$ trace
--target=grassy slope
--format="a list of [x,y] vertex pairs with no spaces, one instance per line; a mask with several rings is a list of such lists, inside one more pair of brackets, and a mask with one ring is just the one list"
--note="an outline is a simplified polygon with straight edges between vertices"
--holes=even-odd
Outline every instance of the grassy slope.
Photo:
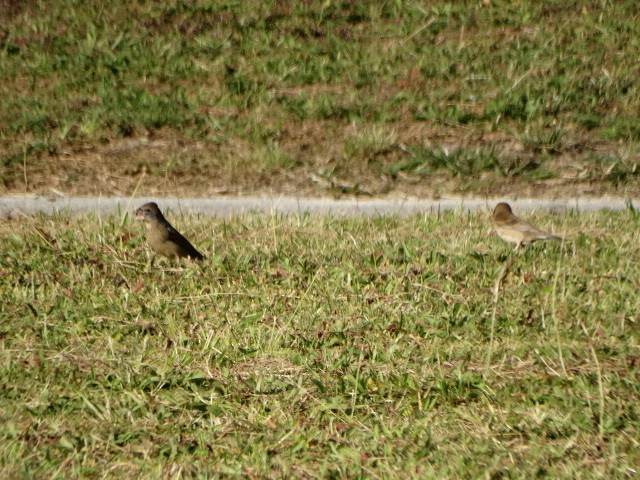
[[308,216],[246,216],[224,221],[189,217],[171,219],[211,258],[202,265],[148,264],[139,230],[114,218],[27,217],[0,224],[0,474],[3,478],[208,476],[293,477],[475,478],[589,477],[628,478],[640,462],[638,443],[640,392],[638,373],[638,219],[633,212],[537,216],[538,224],[573,239],[567,243],[535,244],[517,254],[489,232],[485,216],[452,214],[399,218],[346,219]]
[[59,190],[78,193],[129,194],[143,174],[142,192],[180,194],[261,191],[381,193],[392,191],[425,194],[453,191],[495,194],[552,191],[637,193],[638,142],[640,134],[637,60],[640,56],[640,23],[635,2],[407,2],[403,1],[255,2],[77,2],[68,0],[56,2],[11,2],[0,12],[0,140],[2,148],[0,189],[6,192]]

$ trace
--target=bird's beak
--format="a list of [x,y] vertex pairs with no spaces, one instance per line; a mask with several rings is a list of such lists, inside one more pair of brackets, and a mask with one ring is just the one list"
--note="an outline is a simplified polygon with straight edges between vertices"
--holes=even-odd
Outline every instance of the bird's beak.
[[144,214],[142,210],[138,209],[136,212],[135,221],[145,221],[146,219]]

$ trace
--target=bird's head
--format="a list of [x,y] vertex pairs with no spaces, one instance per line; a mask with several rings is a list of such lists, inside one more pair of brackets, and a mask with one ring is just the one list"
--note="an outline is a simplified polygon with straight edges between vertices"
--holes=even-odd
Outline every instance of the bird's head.
[[150,202],[145,204],[140,207],[135,211],[136,215],[135,220],[138,221],[143,221],[147,222],[156,220],[162,218],[162,214],[159,209],[158,205],[154,202]]
[[509,204],[504,202],[500,202],[495,206],[493,213],[493,218],[499,220],[509,218],[512,214],[512,210]]

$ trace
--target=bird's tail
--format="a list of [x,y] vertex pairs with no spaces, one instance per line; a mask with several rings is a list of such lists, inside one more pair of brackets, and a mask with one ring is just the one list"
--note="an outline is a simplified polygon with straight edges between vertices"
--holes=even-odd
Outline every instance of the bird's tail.
[[556,240],[563,241],[564,239],[565,238],[556,235],[550,234],[546,234],[540,239],[547,240]]

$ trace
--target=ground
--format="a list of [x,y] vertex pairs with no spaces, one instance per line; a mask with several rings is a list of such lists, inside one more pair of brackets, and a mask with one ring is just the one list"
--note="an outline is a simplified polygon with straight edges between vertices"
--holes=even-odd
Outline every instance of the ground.
[[59,2],[46,8],[36,2],[3,1],[0,57],[0,194],[189,196],[279,194],[303,196],[385,195],[427,197],[449,194],[495,197],[530,196],[563,197],[604,195],[637,196],[640,190],[637,61],[640,52],[638,13],[633,2],[618,2],[608,7],[578,1],[563,5],[491,2],[337,2],[151,3],[116,4]]
[[[460,146],[453,131],[433,135],[422,123],[403,127],[403,134],[397,134],[397,143],[368,163],[361,165],[346,165],[335,152],[336,132],[327,132],[322,125],[296,125],[282,131],[281,149],[305,159],[293,168],[249,171],[243,168],[242,158],[249,148],[239,143],[213,144],[180,136],[174,132],[157,132],[148,137],[130,138],[102,144],[73,146],[54,155],[44,154],[34,162],[30,160],[27,165],[16,165],[12,175],[5,179],[3,194],[43,194],[129,196],[134,192],[141,196],[205,197],[219,195],[287,195],[316,197],[329,195],[335,197],[358,195],[378,197],[387,195],[435,198],[443,194],[472,195],[492,197],[534,197],[557,198],[606,195],[637,196],[639,192],[636,182],[617,184],[607,181],[608,170],[592,165],[571,152],[557,157],[545,166],[556,173],[550,178],[533,179],[488,172],[468,176],[452,175],[450,171],[434,172],[427,176],[410,172],[391,172],[391,166],[403,161],[406,153],[402,145],[425,134],[423,138],[440,138],[439,148],[454,153]],[[536,168],[534,155],[514,154],[522,149],[505,137],[501,158],[516,157],[526,170],[528,161]],[[464,143],[466,149],[487,150],[500,144],[495,135],[490,140],[482,138]],[[590,144],[590,149],[604,152],[616,146],[597,141]],[[348,135],[349,127],[345,127],[343,135]]]

